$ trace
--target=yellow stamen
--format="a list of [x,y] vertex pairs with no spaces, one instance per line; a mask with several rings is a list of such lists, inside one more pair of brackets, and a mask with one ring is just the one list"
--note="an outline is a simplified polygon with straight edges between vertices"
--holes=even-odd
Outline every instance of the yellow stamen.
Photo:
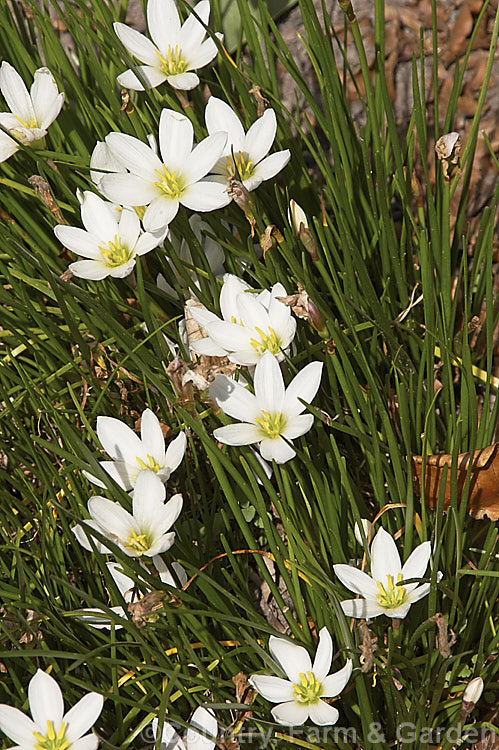
[[34,746],[35,750],[69,750],[70,744],[66,737],[66,726],[64,722],[61,725],[59,730],[56,734],[52,720],[47,720],[47,731],[45,736],[39,732],[33,732],[33,735],[38,742]]
[[159,187],[166,196],[171,199],[179,199],[182,195],[185,189],[184,181],[179,177],[177,177],[176,171],[170,172],[163,163],[162,167],[162,171],[156,169],[155,172],[160,179],[152,184]]
[[323,685],[317,680],[312,672],[308,671],[307,673],[300,673],[299,677],[300,679],[299,683],[293,684],[294,694],[295,700],[299,703],[307,705],[314,704],[318,702],[324,691]]
[[393,576],[388,574],[387,577],[387,583],[385,587],[380,581],[375,581],[379,592],[376,597],[380,605],[385,608],[390,609],[397,608],[407,600],[407,593],[404,587],[399,585],[402,580],[402,574],[400,571],[397,575],[397,585],[394,585]]
[[133,256],[133,252],[126,245],[122,245],[118,236],[119,235],[115,235],[114,240],[98,246],[106,266],[113,268],[118,267],[127,263]]
[[264,436],[268,438],[275,439],[280,436],[284,429],[286,423],[285,419],[281,413],[277,412],[273,415],[262,409],[261,414],[264,416],[255,418],[255,421],[259,426]]
[[254,338],[250,338],[250,342],[252,346],[257,352],[262,353],[267,350],[276,356],[281,350],[281,341],[273,329],[269,325],[268,334],[264,333],[258,326],[253,329],[260,335],[260,342]]
[[144,553],[149,550],[151,546],[146,534],[138,534],[132,529],[129,537],[125,541],[125,547],[133,552]]
[[164,58],[157,49],[156,52],[160,61],[160,68],[167,76],[171,76],[181,74],[185,72],[187,68],[187,64],[183,57],[178,45],[173,48],[170,44],[165,57]]
[[146,464],[141,458],[137,456],[136,459],[142,469],[152,470],[156,473],[160,472],[161,467],[150,454],[146,454],[149,461],[149,465]]
[[244,153],[240,151],[237,151],[228,156],[225,157],[226,161],[226,168],[228,177],[234,177],[242,181],[249,179],[253,175],[255,167],[254,162]]
[[36,120],[32,118],[29,123],[23,120],[17,115],[15,115],[15,119],[24,127],[30,129],[37,128],[38,126]]

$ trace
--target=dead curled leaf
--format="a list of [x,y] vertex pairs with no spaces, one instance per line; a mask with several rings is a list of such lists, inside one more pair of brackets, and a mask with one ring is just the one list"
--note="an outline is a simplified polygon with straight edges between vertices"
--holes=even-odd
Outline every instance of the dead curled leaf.
[[453,177],[460,164],[459,160],[462,144],[459,133],[455,132],[451,132],[441,136],[437,141],[435,145],[435,151],[438,158],[441,161],[444,179],[447,183]]
[[[457,455],[457,497],[461,499],[464,487],[471,458],[470,484],[467,506],[469,514],[476,519],[487,519],[491,521],[499,521],[499,442],[474,452],[472,458],[469,453],[465,453]],[[442,454],[427,457],[425,463],[424,493],[425,503],[434,510],[437,506],[441,479],[446,471],[444,502],[444,510],[450,506],[452,454]],[[421,495],[421,481],[423,460],[423,456],[412,456],[412,462],[416,494]]]
[[437,640],[439,651],[444,658],[450,658],[451,654],[451,648],[457,641],[454,631],[450,630],[450,638],[448,637],[447,630],[447,623],[444,617],[441,613],[437,613],[428,619],[436,623],[438,631],[438,636]]

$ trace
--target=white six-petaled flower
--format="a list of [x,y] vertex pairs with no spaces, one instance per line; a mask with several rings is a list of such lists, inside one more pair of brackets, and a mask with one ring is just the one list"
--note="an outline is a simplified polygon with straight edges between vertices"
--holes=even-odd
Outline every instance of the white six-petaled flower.
[[132,208],[122,208],[119,217],[115,206],[89,191],[85,191],[81,205],[81,216],[85,229],[63,225],[54,226],[54,232],[61,243],[68,249],[86,258],[70,264],[69,268],[75,276],[93,280],[100,280],[108,276],[122,278],[130,274],[136,262],[136,257],[145,254],[161,244],[163,237],[142,231],[137,213]]
[[[11,111],[0,113],[0,125],[23,144],[33,144],[40,140],[46,135],[48,126],[57,118],[64,101],[64,93],[59,93],[55,79],[49,69],[45,67],[35,70],[34,80],[29,93],[23,80],[19,74],[8,62],[4,61],[0,68],[0,90]],[[4,161],[19,149],[18,143],[5,132],[0,131],[0,162]]]
[[[381,527],[370,546],[371,570],[370,575],[358,569],[345,564],[337,564],[333,566],[335,574],[346,587],[363,598],[342,601],[341,606],[346,616],[369,619],[385,614],[391,618],[404,619],[412,605],[430,592],[430,582],[420,585],[416,582],[404,584],[404,580],[421,579],[424,575],[430,559],[431,542],[424,542],[415,548],[403,566],[393,537]],[[436,577],[440,581],[440,572]]]
[[[166,482],[172,473],[180,464],[185,453],[186,441],[185,433],[181,432],[165,449],[165,442],[159,420],[150,409],[146,409],[141,415],[141,438],[123,422],[113,417],[101,416],[97,417],[97,435],[103,447],[113,460],[100,462],[101,467],[124,489],[128,491],[134,487],[140,474],[145,471],[155,473],[162,482]],[[106,487],[101,481],[89,473],[84,472],[89,480],[101,487]]]
[[327,628],[323,627],[319,634],[319,641],[313,665],[305,648],[286,639],[273,636],[269,638],[269,649],[272,655],[286,675],[288,679],[267,675],[252,675],[248,682],[267,700],[279,704],[272,709],[273,717],[280,723],[292,726],[302,725],[309,718],[316,724],[321,726],[335,724],[339,716],[338,710],[326,702],[321,698],[333,698],[339,695],[346,685],[352,673],[352,660],[348,659],[344,667],[332,674],[328,674],[331,664],[333,653],[332,640]]
[[265,351],[270,351],[280,362],[288,350],[296,331],[296,321],[291,315],[291,309],[276,298],[286,296],[286,291],[281,283],[276,283],[271,290],[265,290],[258,294],[254,294],[248,284],[234,275],[226,274],[219,299],[223,320],[206,308],[196,307],[189,308],[192,316],[205,330],[209,337],[192,342],[190,346],[195,353],[211,356],[227,356],[233,362],[240,365],[249,366],[256,364]]
[[210,211],[223,207],[230,202],[224,186],[213,179],[204,179],[211,170],[223,151],[227,138],[227,132],[214,133],[203,140],[193,148],[194,131],[191,121],[183,114],[164,108],[160,116],[159,129],[159,146],[161,159],[153,148],[133,136],[123,133],[113,132],[107,135],[105,141],[120,164],[124,165],[128,172],[119,171],[113,174],[103,174],[99,183],[99,189],[109,200],[125,206],[147,206],[143,218],[143,225],[147,231],[156,232],[166,228],[176,215],[181,204],[195,211]]
[[272,178],[285,167],[290,158],[290,151],[286,149],[266,156],[274,141],[277,128],[276,116],[273,109],[267,109],[264,114],[253,123],[246,134],[238,116],[228,104],[211,95],[205,110],[205,123],[210,134],[225,130],[228,134],[228,139],[222,154],[212,170],[224,182],[234,177],[242,182],[247,191],[255,190],[264,181]]
[[92,734],[86,734],[100,715],[103,705],[103,697],[95,692],[88,693],[68,712],[64,714],[64,703],[61,689],[53,677],[39,669],[30,681],[28,688],[28,698],[32,719],[17,709],[5,704],[0,704],[0,728],[17,746],[11,750],[95,750],[99,744],[98,736]]
[[[204,40],[210,12],[210,0],[202,0],[193,8],[193,12],[182,25],[174,0],[149,0],[147,4],[147,19],[149,31],[152,41],[137,31],[122,23],[114,23],[114,30],[121,41],[131,54],[144,64],[126,72],[118,76],[117,81],[123,87],[134,90],[142,90],[156,87],[166,81],[174,88],[182,90],[190,90],[199,84],[199,78],[193,71],[204,67],[212,61],[217,53],[217,46],[212,38]],[[218,33],[214,35],[222,42],[223,35]]]
[[265,351],[256,366],[254,376],[254,395],[242,385],[224,375],[217,374],[209,390],[210,396],[224,412],[243,423],[223,426],[214,430],[214,437],[221,442],[230,445],[245,445],[258,443],[261,455],[264,459],[278,463],[284,463],[294,457],[297,452],[287,443],[311,430],[314,418],[312,414],[302,415],[305,405],[298,399],[302,399],[307,403],[311,402],[319,388],[323,364],[319,362],[311,362],[297,374],[286,390],[277,358],[269,351]]
[[[100,496],[92,496],[88,502],[88,509],[91,519],[85,521],[85,529],[80,525],[73,527],[73,533],[84,548],[91,551],[92,547],[87,536],[87,530],[95,530],[117,545],[130,557],[153,557],[167,551],[174,542],[175,532],[169,531],[181,512],[183,495],[177,494],[165,503],[165,486],[153,472],[143,471],[138,477],[133,494],[131,514],[119,503]],[[109,552],[106,546],[93,537],[96,549],[103,553]]]
[[[190,725],[182,739],[177,733],[173,727],[166,721],[163,725],[161,740],[161,750],[214,750],[218,731],[218,722],[212,710],[200,706],[194,712],[191,718]],[[153,719],[152,726],[154,736],[157,737],[158,731],[158,719]]]

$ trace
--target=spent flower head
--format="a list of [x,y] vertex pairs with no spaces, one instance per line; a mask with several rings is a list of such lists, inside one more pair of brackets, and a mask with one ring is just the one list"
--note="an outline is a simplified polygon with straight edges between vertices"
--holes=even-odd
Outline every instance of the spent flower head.
[[99,744],[98,736],[92,734],[86,734],[98,718],[103,708],[103,697],[95,692],[88,693],[65,714],[63,696],[59,686],[53,677],[39,669],[28,684],[28,695],[31,718],[17,709],[5,704],[0,704],[0,730],[16,743],[15,750],[95,750]]
[[164,230],[176,215],[181,205],[196,211],[212,211],[228,204],[229,199],[224,186],[211,179],[204,179],[221,155],[227,139],[226,132],[218,132],[206,138],[193,148],[194,133],[191,121],[184,115],[173,110],[163,109],[160,117],[159,128],[159,149],[161,158],[151,146],[129,134],[114,132],[107,135],[105,141],[119,165],[123,165],[127,171],[123,173],[123,167],[111,174],[103,174],[99,181],[99,189],[111,201],[127,206],[146,206],[142,221],[146,230],[152,232]]
[[7,61],[3,61],[0,67],[0,90],[11,111],[0,113],[0,125],[14,137],[10,137],[6,132],[0,130],[0,162],[4,161],[19,149],[18,141],[26,145],[35,145],[44,138],[50,125],[57,117],[64,101],[64,93],[59,93],[55,79],[49,69],[45,67],[35,70],[34,80],[29,93],[23,80],[19,74]]
[[[146,88],[154,88],[166,81],[173,87],[180,90],[191,90],[199,84],[199,78],[193,71],[204,67],[212,61],[217,53],[217,46],[212,38],[204,39],[210,12],[210,0],[202,0],[195,7],[182,26],[174,0],[149,0],[147,4],[147,21],[151,39],[122,23],[114,23],[114,30],[121,41],[130,53],[144,64],[117,76],[118,84],[128,89],[139,90]],[[218,33],[214,35],[222,42],[223,35]]]
[[[101,467],[124,489],[128,491],[134,487],[140,474],[145,471],[155,473],[162,482],[166,482],[172,473],[180,464],[185,453],[186,441],[185,433],[181,432],[165,449],[165,441],[159,420],[151,409],[146,409],[141,415],[141,438],[123,422],[113,417],[101,416],[97,417],[97,435],[102,446],[113,460],[100,462]],[[101,481],[86,471],[85,476],[100,487],[106,487]]]
[[393,537],[381,527],[370,546],[371,575],[345,564],[337,564],[333,566],[335,574],[346,587],[363,598],[342,601],[341,606],[346,616],[369,619],[386,613],[390,618],[401,619],[405,618],[412,604],[427,595],[430,590],[430,582],[418,586],[418,582],[403,583],[411,579],[421,579],[424,575],[429,562],[431,551],[431,542],[424,542],[415,548],[403,566]]
[[255,365],[266,351],[270,351],[279,361],[283,360],[296,333],[296,320],[292,317],[290,308],[280,302],[278,297],[287,295],[282,283],[275,283],[271,290],[265,290],[255,295],[249,286],[237,276],[226,274],[220,295],[220,304],[222,319],[205,308],[196,307],[190,308],[193,317],[205,330],[209,336],[191,343],[191,349],[198,354],[213,356],[226,356],[236,364],[248,366]]
[[224,412],[243,423],[223,426],[214,430],[214,437],[220,442],[235,446],[239,445],[258,444],[262,457],[269,461],[274,460],[278,463],[285,463],[297,454],[289,442],[311,430],[314,418],[312,414],[302,414],[306,406],[299,399],[310,403],[319,388],[323,364],[319,362],[311,362],[297,374],[286,390],[277,358],[270,351],[266,351],[256,365],[254,375],[254,395],[240,383],[224,375],[217,374],[209,390],[210,396]]
[[217,175],[225,182],[231,178],[239,179],[246,190],[251,191],[255,189],[265,180],[272,178],[285,167],[290,158],[290,151],[286,149],[266,156],[274,141],[277,128],[276,116],[273,109],[269,109],[251,126],[246,134],[238,116],[228,104],[211,95],[206,107],[205,114],[206,126],[210,134],[222,131],[228,132],[228,139],[222,154],[212,170]]
[[[145,471],[138,476],[133,494],[131,514],[119,503],[100,496],[92,496],[88,502],[88,509],[91,519],[85,522],[85,529],[80,525],[73,527],[73,533],[84,548],[91,551],[92,547],[87,535],[87,530],[95,530],[117,545],[130,557],[153,557],[167,551],[174,543],[175,533],[170,530],[180,514],[182,506],[182,496],[178,493],[165,503],[165,486],[153,472]],[[106,546],[94,538],[94,543],[97,550],[103,553],[109,552]]]
[[86,258],[70,264],[69,268],[75,276],[93,280],[101,280],[107,277],[122,278],[130,274],[136,264],[136,257],[147,253],[161,244],[163,237],[142,231],[138,215],[133,209],[123,208],[118,212],[115,206],[89,191],[84,191],[81,206],[81,216],[85,229],[63,225],[54,226],[54,232],[61,243],[69,250]]
[[272,709],[273,716],[279,723],[292,726],[302,725],[309,718],[317,725],[331,725],[337,722],[339,714],[336,708],[323,700],[323,698],[333,698],[339,695],[346,685],[352,673],[352,662],[349,658],[344,667],[333,674],[328,674],[332,662],[333,650],[332,640],[327,628],[323,627],[319,634],[319,641],[313,665],[305,648],[286,639],[273,636],[269,638],[269,651],[289,679],[268,675],[252,675],[248,682],[267,700],[279,704]]

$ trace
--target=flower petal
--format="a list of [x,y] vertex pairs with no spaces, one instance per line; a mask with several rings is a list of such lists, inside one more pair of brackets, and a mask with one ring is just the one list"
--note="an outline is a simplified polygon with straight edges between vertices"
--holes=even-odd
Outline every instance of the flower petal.
[[190,185],[198,181],[210,172],[211,169],[222,153],[227,141],[227,132],[218,132],[203,139],[192,151],[188,158],[187,163],[184,167],[184,174],[187,184]]
[[133,495],[133,517],[140,529],[141,533],[150,533],[156,536],[162,533],[164,529],[158,529],[158,517],[165,506],[164,503],[166,493],[164,485],[153,471],[144,469],[140,471],[135,484]]
[[403,579],[422,578],[426,571],[429,561],[431,553],[431,543],[428,541],[417,546],[412,552],[402,568],[402,575]]
[[286,418],[288,414],[285,407],[285,388],[279,364],[275,356],[269,351],[265,351],[255,368],[254,379],[254,388],[259,408],[263,411],[273,414],[277,412],[285,413]]
[[351,659],[348,659],[344,667],[332,674],[325,677],[322,681],[324,689],[323,696],[329,698],[335,697],[342,692],[349,680],[352,673],[353,663]]
[[213,750],[218,732],[218,723],[213,711],[200,706],[194,712],[191,718],[190,725],[184,737],[186,744],[188,750]]
[[165,457],[165,442],[160,423],[157,417],[148,407],[142,414],[141,419],[141,441],[144,452],[149,455],[161,466],[163,466]]
[[347,600],[340,602],[340,604],[344,613],[347,617],[370,619],[386,613],[388,612],[375,601],[363,599],[355,599],[353,600]]
[[246,134],[244,146],[244,151],[248,154],[249,158],[254,164],[258,164],[271,148],[275,137],[277,127],[276,116],[273,109],[267,109],[262,116],[253,123]]
[[371,574],[374,580],[381,582],[384,586],[387,581],[387,575],[391,575],[395,582],[402,568],[399,553],[393,537],[381,527],[380,527],[371,545],[370,553],[371,555]]
[[160,85],[166,81],[167,77],[165,73],[159,69],[151,66],[143,65],[145,66],[136,66],[133,70],[129,69],[117,76],[117,83],[124,88],[137,91],[141,91],[154,88]]
[[152,233],[163,231],[174,218],[178,212],[180,202],[176,199],[170,199],[165,195],[161,195],[154,198],[146,210],[142,221],[145,229]]
[[[287,165],[291,157],[291,152],[287,149],[272,154],[264,159],[258,164],[256,166],[250,180],[256,179],[260,182],[273,178],[277,174]],[[250,187],[245,179],[244,183],[248,190],[256,189],[252,186]]]
[[178,172],[184,176],[186,164],[191,154],[193,141],[193,127],[191,121],[185,115],[165,108],[161,112],[159,127],[159,142],[162,159],[169,172]]
[[173,47],[178,43],[180,35],[180,20],[177,8],[174,0],[149,0],[147,7],[147,22],[150,35],[163,56],[167,54],[169,45]]
[[152,181],[148,181],[134,174],[128,173],[118,173],[114,174],[104,174],[99,183],[99,189],[109,200],[125,206],[139,206],[148,205],[158,197],[159,192],[157,186],[153,185]]
[[319,682],[322,682],[328,673],[330,668],[333,654],[333,645],[331,635],[325,626],[319,631],[319,642],[317,647],[316,654],[313,664],[312,669],[313,674]]
[[[99,743],[99,739],[97,735],[93,734],[89,734],[79,739],[71,745],[71,750],[97,750]],[[115,628],[120,627],[115,625]]]
[[64,721],[66,725],[66,738],[71,745],[84,735],[93,725],[96,721],[101,713],[104,701],[103,696],[95,692],[92,692],[87,694],[76,703],[64,717]]
[[279,437],[277,438],[267,438],[261,439],[260,446],[260,451],[263,458],[268,461],[275,460],[277,464],[282,464],[292,459],[296,455],[296,451],[284,440]]
[[59,93],[56,81],[49,68],[44,67],[35,71],[33,84],[30,91],[33,108],[35,112],[36,122],[40,128],[45,129],[55,120],[60,111],[64,101],[64,93]]
[[411,605],[427,595],[430,591],[431,585],[430,583],[425,583],[409,592],[408,594],[407,601]]
[[96,236],[85,230],[80,228],[63,225],[58,225],[54,227],[54,233],[59,241],[70,251],[87,258],[101,260],[102,256],[98,244],[98,240]]
[[42,670],[38,669],[35,675],[30,681],[28,688],[28,695],[31,714],[35,723],[45,733],[47,725],[47,721],[51,721],[57,734],[63,718],[64,710],[64,703],[61,690],[55,679]]
[[0,131],[0,163],[6,160],[16,152],[19,148],[18,144],[11,138],[4,133]]
[[4,733],[12,740],[18,744],[23,748],[33,746],[33,732],[38,729],[31,719],[19,710],[8,705],[4,704],[0,704],[0,730]]
[[169,473],[173,472],[180,464],[184,456],[187,442],[186,436],[184,432],[180,432],[178,436],[170,443],[166,452],[165,459],[166,466],[168,467]]
[[293,684],[289,681],[275,676],[254,674],[249,678],[249,682],[253,688],[257,690],[265,699],[275,703],[293,700],[294,694]]
[[185,53],[185,58],[190,70],[196,70],[204,67],[210,63],[216,56],[218,52],[216,44],[212,38],[208,38],[198,48],[189,52],[189,54]]
[[[134,174],[142,178],[147,182],[153,182],[157,180],[157,176],[156,171],[161,169],[161,162],[154,150],[137,138],[125,133],[110,132],[106,137],[105,142],[120,161]],[[141,205],[141,203],[128,204],[131,205]]]
[[261,433],[259,428],[252,424],[243,423],[241,424],[228,425],[218,428],[213,431],[213,435],[216,440],[227,445],[236,446],[249,445],[261,441]]
[[182,27],[180,32],[179,45],[185,58],[189,58],[193,51],[199,48],[206,34],[206,29],[205,27],[208,23],[210,12],[210,4],[209,0],[202,0],[193,8],[193,12],[188,16]]
[[293,700],[288,702],[282,703],[272,709],[271,712],[276,721],[282,724],[290,726],[299,726],[305,723],[309,716],[309,706],[305,704],[301,704]]
[[187,91],[191,90],[196,87],[199,83],[199,77],[195,73],[191,72],[186,72],[173,75],[167,76],[167,81],[172,87],[182,91]]
[[3,60],[0,70],[0,88],[3,96],[11,112],[16,115],[29,126],[30,122],[36,118],[31,99],[26,86],[23,80],[19,74],[9,62]]
[[205,109],[205,120],[207,129],[210,135],[220,131],[224,131],[228,133],[228,139],[224,153],[231,154],[231,145],[235,153],[244,149],[244,140],[245,136],[244,129],[237,115],[231,107],[225,102],[212,95],[209,99]]
[[295,416],[287,422],[285,427],[282,432],[283,437],[289,440],[292,440],[306,433],[313,427],[314,417],[311,413],[310,414],[302,415]]
[[96,236],[99,240],[106,241],[113,241],[118,231],[118,224],[114,207],[109,202],[105,201],[95,193],[88,191],[84,191],[81,206],[81,218],[86,230]]
[[209,395],[215,402],[225,413],[234,418],[244,422],[253,422],[260,410],[257,403],[255,396],[239,383],[231,379],[224,375],[217,374],[209,389]]
[[102,261],[95,260],[84,260],[82,261],[77,261],[69,265],[69,269],[76,277],[91,280],[98,281],[103,279],[110,275],[111,268],[105,265]]
[[307,650],[303,647],[286,639],[273,636],[269,638],[269,649],[272,656],[279,664],[291,682],[295,683],[299,682],[300,674],[305,673],[312,670],[311,660]]
[[137,524],[132,516],[118,503],[100,496],[92,496],[88,502],[88,509],[92,518],[98,525],[103,534],[112,540],[116,537],[120,540],[126,540],[130,535],[132,529],[138,531]]
[[132,55],[142,62],[153,67],[158,67],[159,59],[155,45],[145,36],[136,30],[125,24],[117,22],[113,24],[114,31],[122,43]]
[[288,417],[294,416],[302,413],[305,407],[298,399],[299,398],[308,403],[312,402],[319,388],[322,374],[323,363],[315,361],[309,364],[297,373],[286,390],[286,394],[283,409]]
[[182,205],[194,211],[210,211],[219,209],[229,204],[230,200],[226,188],[226,184],[206,179],[193,184],[189,185],[184,192],[181,198]]
[[[132,466],[123,461],[100,461],[100,465],[112,478],[117,484],[128,492],[133,486],[137,475],[140,470],[140,466],[137,461],[136,471],[132,471]],[[105,487],[105,485],[99,482],[95,482],[101,487]],[[96,480],[92,479],[87,475],[91,482]]]
[[137,457],[146,458],[143,448],[142,442],[135,432],[122,421],[113,417],[103,416],[97,417],[97,436],[104,449],[113,460],[123,461],[129,464],[135,464]]
[[333,565],[333,571],[346,588],[362,596],[376,601],[376,597],[379,592],[375,582],[371,576],[364,572],[349,565],[343,564]]
[[316,703],[312,704],[308,707],[311,721],[320,726],[332,725],[336,723],[339,717],[339,713],[337,709],[321,700]]

